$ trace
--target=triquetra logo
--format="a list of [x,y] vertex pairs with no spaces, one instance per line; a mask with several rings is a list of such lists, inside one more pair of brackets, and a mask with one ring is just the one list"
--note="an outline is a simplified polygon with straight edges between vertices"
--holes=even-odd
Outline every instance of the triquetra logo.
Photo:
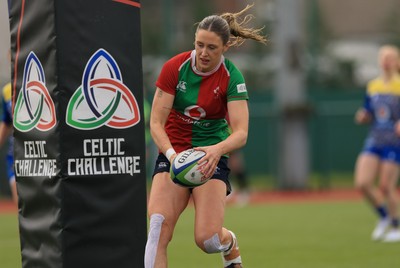
[[34,52],[30,52],[26,60],[24,68],[22,87],[18,95],[14,110],[13,121],[14,127],[21,132],[27,132],[34,128],[41,131],[47,131],[54,127],[56,123],[56,117],[54,104],[46,87],[45,82],[45,75],[41,63]]
[[66,119],[67,124],[77,129],[88,130],[95,129],[105,125],[112,128],[121,129],[131,127],[137,124],[140,120],[140,115],[137,101],[132,93],[123,82],[119,67],[114,59],[108,52],[103,49],[99,49],[89,60],[85,68],[82,79],[82,85],[75,91],[68,104]]

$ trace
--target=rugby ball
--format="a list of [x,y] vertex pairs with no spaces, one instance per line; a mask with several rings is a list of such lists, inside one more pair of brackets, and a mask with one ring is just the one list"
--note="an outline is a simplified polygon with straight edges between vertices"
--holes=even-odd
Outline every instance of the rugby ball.
[[181,186],[190,188],[198,186],[203,184],[208,181],[209,178],[204,177],[201,173],[199,169],[200,165],[198,163],[199,160],[205,156],[205,152],[192,149],[188,149],[179,153],[175,158],[171,164],[170,173],[171,178],[173,182]]

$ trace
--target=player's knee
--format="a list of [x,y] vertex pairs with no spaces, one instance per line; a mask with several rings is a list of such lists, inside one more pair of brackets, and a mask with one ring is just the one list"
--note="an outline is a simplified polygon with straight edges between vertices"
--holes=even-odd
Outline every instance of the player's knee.
[[161,232],[162,227],[165,220],[165,217],[161,214],[155,213],[150,216],[149,231],[149,236],[152,235],[153,234],[157,234],[156,236],[154,235],[150,238],[150,236],[149,239],[154,239],[155,238],[159,239]]
[[204,235],[201,235],[196,233],[195,236],[195,242],[198,247],[205,252],[206,252],[204,246],[204,241],[209,238]]
[[[150,216],[149,233],[148,241],[150,239],[156,239],[158,240],[158,244],[162,247],[167,247],[169,243],[172,239],[172,231],[169,227],[167,218],[166,220],[163,214],[155,213]],[[154,235],[155,237],[152,236]]]
[[380,183],[379,186],[379,190],[385,195],[389,195],[391,191],[390,186],[386,183]]
[[363,187],[363,184],[357,181],[354,182],[354,187],[359,191],[361,191]]
[[218,234],[216,232],[214,235],[210,236],[196,236],[195,240],[198,247],[204,251],[204,252],[209,254],[223,252],[221,251],[225,251],[228,249],[229,245],[222,245]]
[[362,180],[356,180],[354,184],[356,189],[363,192],[367,190],[370,186],[371,187],[370,183],[367,182]]

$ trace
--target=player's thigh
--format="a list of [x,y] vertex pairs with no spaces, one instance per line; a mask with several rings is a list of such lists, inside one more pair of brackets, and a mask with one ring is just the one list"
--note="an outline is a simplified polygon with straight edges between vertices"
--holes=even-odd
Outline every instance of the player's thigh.
[[193,200],[195,208],[195,234],[196,240],[205,240],[209,238],[217,233],[221,235],[222,228],[224,220],[224,216],[226,200],[226,184],[221,180],[216,179],[212,179],[203,185],[193,189]]
[[157,213],[161,214],[165,217],[165,221],[170,225],[175,226],[177,220],[182,212],[186,207],[188,203],[190,197],[190,193],[189,189],[181,187],[172,182],[168,172],[162,172],[154,175],[151,188],[150,195],[148,203],[148,211],[149,215]]
[[356,186],[360,186],[372,184],[378,175],[379,168],[380,164],[380,159],[377,155],[370,153],[361,153],[358,157],[356,162],[355,171],[355,182]]
[[389,189],[393,189],[396,187],[399,175],[400,175],[400,169],[399,164],[393,161],[383,161],[381,165],[379,177],[380,183],[379,181],[380,187],[381,187],[388,190]]

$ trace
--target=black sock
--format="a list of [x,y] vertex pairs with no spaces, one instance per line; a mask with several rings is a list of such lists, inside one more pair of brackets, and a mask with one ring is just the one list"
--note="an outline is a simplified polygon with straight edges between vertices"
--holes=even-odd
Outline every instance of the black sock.
[[388,215],[387,210],[385,206],[379,206],[375,208],[377,209],[376,210],[379,215],[382,219],[386,218]]

